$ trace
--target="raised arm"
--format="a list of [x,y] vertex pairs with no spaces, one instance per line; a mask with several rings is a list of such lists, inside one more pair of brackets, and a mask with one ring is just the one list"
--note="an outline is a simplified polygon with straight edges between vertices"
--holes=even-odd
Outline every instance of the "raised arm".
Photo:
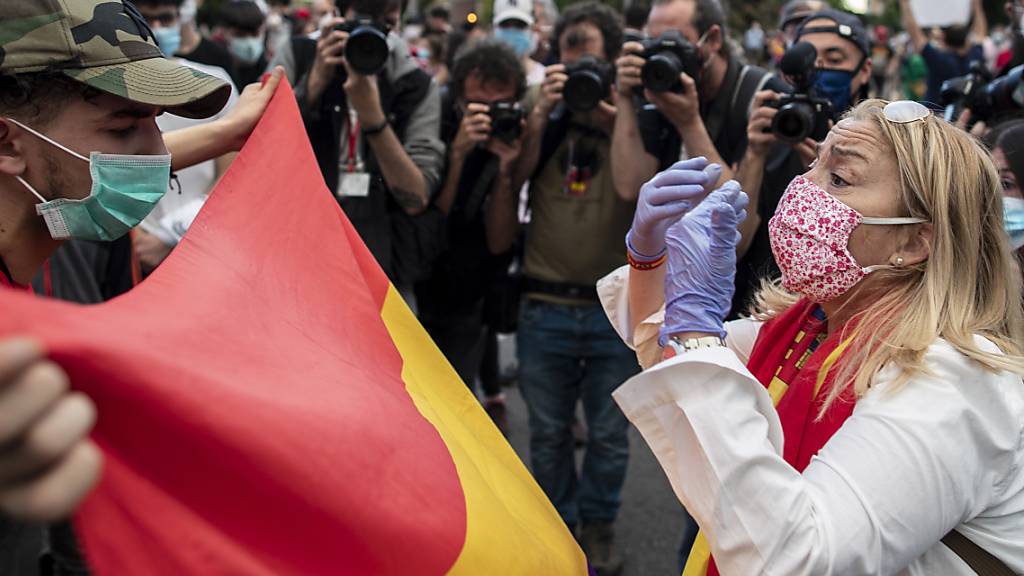
[[918,24],[915,17],[909,0],[900,0],[900,6],[902,23],[904,28],[910,36],[916,52],[920,52],[928,42],[927,37]]
[[982,0],[973,0],[973,24],[972,28],[973,42],[979,43],[983,42],[988,35],[988,24],[983,5]]
[[615,119],[612,141],[612,151],[611,164],[614,184],[619,197],[626,201],[636,201],[641,186],[658,171],[658,160],[646,151],[638,125],[636,108],[633,99],[634,90],[641,85],[641,70],[645,60],[640,55],[644,47],[638,42],[628,42],[623,47],[622,54],[616,63],[617,74],[616,81],[617,98],[616,105],[618,112]]
[[261,117],[284,74],[283,68],[277,67],[264,84],[254,83],[245,88],[234,107],[223,117],[214,121],[165,133],[163,136],[166,147],[172,155],[172,170],[180,170],[240,150]]

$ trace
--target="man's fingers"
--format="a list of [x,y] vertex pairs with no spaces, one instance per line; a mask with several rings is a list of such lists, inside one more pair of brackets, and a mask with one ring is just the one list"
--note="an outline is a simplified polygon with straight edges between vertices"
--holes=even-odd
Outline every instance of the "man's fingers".
[[285,77],[285,69],[281,66],[276,66],[269,75],[264,75],[260,85],[260,90],[264,91],[268,96],[272,96],[275,92],[282,78]]
[[684,89],[684,94],[691,95],[695,93],[696,89],[696,85],[694,80],[690,76],[685,73],[680,73],[680,79]]
[[0,389],[8,384],[31,364],[42,358],[43,354],[42,347],[34,341],[26,338],[11,338],[0,341]]
[[335,26],[344,22],[344,18],[338,17],[334,17],[329,20],[321,27],[320,32],[321,38],[325,38],[329,36],[334,30]]
[[96,410],[90,399],[82,393],[73,393],[64,396],[57,402],[18,439],[0,459],[4,463],[0,483],[7,483],[24,479],[43,472],[64,457],[78,443],[86,439],[96,420]]
[[[640,42],[634,41],[630,41],[623,44],[621,50],[625,54],[631,54],[629,55],[638,54],[636,55],[644,53],[644,46]],[[638,58],[643,62],[643,58],[636,56]]]
[[[70,388],[66,373],[52,361],[42,361],[34,364],[23,372],[12,384],[0,391],[0,456],[6,451],[18,449],[17,443],[28,426],[33,422],[43,417],[46,413]],[[6,467],[0,467],[0,482],[7,471]]]
[[971,118],[972,114],[970,109],[965,108],[958,119],[956,121],[956,126],[964,130],[966,130]]
[[776,100],[780,96],[774,90],[760,90],[755,95],[753,107],[755,110],[764,106],[765,102]]
[[90,441],[84,441],[79,443],[63,458],[41,476],[28,482],[0,489],[0,511],[9,516],[41,523],[50,523],[66,518],[99,480],[102,467],[102,456],[98,448]]

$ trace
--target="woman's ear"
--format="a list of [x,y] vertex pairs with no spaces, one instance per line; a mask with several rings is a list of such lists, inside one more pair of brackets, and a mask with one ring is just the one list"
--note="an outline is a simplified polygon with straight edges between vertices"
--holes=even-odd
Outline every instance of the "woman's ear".
[[14,176],[21,175],[26,170],[25,155],[25,150],[19,139],[25,132],[7,119],[0,118],[0,175]]
[[914,229],[910,231],[902,247],[890,257],[890,264],[899,267],[906,267],[913,266],[927,261],[930,256],[933,233],[933,224],[929,222],[915,225]]

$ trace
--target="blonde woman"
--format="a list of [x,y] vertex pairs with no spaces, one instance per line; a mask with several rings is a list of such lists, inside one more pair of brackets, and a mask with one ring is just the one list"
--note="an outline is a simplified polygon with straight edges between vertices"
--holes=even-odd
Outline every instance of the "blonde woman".
[[[735,267],[736,225],[744,216],[744,195],[732,184],[713,192],[667,230],[667,267],[643,261],[602,281],[599,289],[612,322],[647,364],[669,357],[616,390],[615,398],[654,451],[679,498],[702,529],[683,574],[975,574],[981,556],[1007,574],[1024,572],[1024,366],[1020,346],[1024,339],[1020,277],[1012,272],[1010,249],[1002,227],[999,177],[987,153],[970,137],[913,102],[863,102],[833,128],[808,173],[792,182],[770,224],[772,247],[782,271],[781,283],[762,289],[754,318],[722,323],[730,304]],[[653,288],[664,277],[664,313],[656,312],[662,301]]]

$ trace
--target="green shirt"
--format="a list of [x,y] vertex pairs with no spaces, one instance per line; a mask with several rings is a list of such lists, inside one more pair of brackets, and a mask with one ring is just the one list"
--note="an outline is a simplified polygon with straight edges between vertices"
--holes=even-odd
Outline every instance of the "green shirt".
[[615,191],[610,164],[610,138],[587,128],[573,125],[552,157],[540,159],[545,164],[530,185],[531,221],[527,230],[524,269],[526,275],[543,281],[594,286],[600,278],[626,263],[624,241],[635,210],[635,202],[624,202]]

